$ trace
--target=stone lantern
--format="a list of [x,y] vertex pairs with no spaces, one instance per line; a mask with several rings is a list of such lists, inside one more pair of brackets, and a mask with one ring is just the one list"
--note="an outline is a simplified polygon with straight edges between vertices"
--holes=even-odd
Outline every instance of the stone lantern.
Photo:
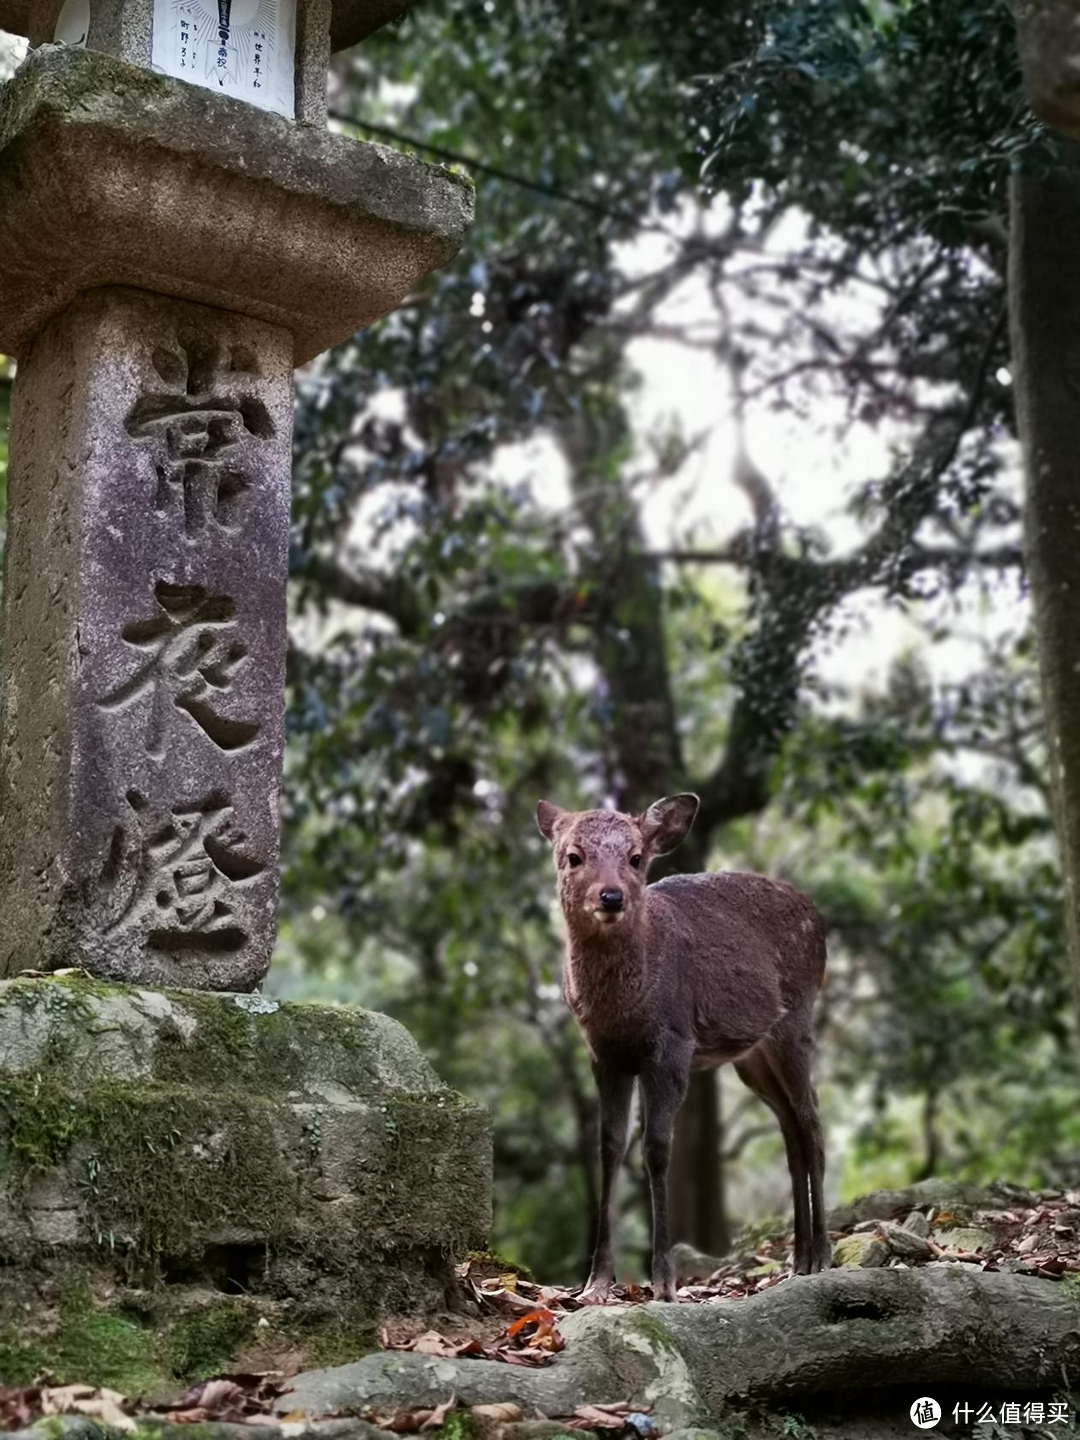
[[[21,1374],[17,1338],[33,1320],[36,1370],[62,1352],[74,1294],[128,1334],[133,1293],[157,1335],[139,1341],[149,1355],[188,1356],[195,1322],[323,1355],[376,1313],[445,1304],[452,1254],[484,1240],[490,1218],[491,1146],[488,1116],[443,1086],[401,1025],[358,1009],[282,1004],[252,993],[269,965],[277,906],[293,368],[388,312],[424,272],[453,256],[471,216],[471,190],[448,172],[326,131],[327,59],[402,8],[381,0],[68,0],[0,0],[0,25],[39,44],[0,93],[0,351],[15,356],[0,664],[0,1264],[0,1386]],[[78,1378],[112,1383],[109,1358],[90,1343]]]
[[471,216],[471,189],[448,171],[326,130],[326,85],[330,48],[353,44],[404,6],[380,0],[69,0],[0,0],[0,25],[37,44],[0,96],[0,351],[18,358],[12,405],[0,736],[0,975],[79,965],[101,978],[241,992],[256,987],[270,962],[277,908],[293,368],[387,313],[423,273],[454,255]]

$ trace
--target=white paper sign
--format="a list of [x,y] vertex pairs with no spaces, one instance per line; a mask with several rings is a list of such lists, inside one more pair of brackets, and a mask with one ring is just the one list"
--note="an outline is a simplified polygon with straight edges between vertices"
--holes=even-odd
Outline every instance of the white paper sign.
[[295,102],[294,54],[296,0],[154,0],[152,52],[152,69],[236,98],[293,119]]

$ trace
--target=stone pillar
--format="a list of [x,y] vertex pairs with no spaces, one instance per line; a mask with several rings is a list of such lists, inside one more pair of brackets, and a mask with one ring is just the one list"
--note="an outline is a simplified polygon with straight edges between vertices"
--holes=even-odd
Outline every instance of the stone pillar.
[[264,974],[275,936],[278,803],[282,750],[293,338],[287,331],[217,310],[123,288],[87,291],[43,328],[20,364],[11,426],[11,516],[4,612],[6,686],[0,760],[1,969],[34,959],[38,968],[78,963],[105,978],[220,989],[249,989]]
[[[274,114],[257,88],[255,33],[245,50],[234,29],[203,36],[198,83],[156,74],[124,59],[158,53],[158,5],[150,0],[92,0],[87,34],[119,55],[42,45],[0,94],[0,351],[18,356],[10,441],[9,530],[0,657],[0,975],[78,965],[105,979],[221,990],[253,989],[266,971],[275,937],[282,753],[292,368],[389,311],[425,271],[453,255],[471,215],[471,192],[458,178],[379,146],[362,145],[321,127],[332,22],[353,38],[381,7],[358,0],[341,13],[326,0],[297,0],[295,28],[281,31],[278,56],[296,53],[295,87],[278,67]],[[211,61],[235,67],[235,95],[218,93]],[[15,0],[0,0],[0,25],[16,30]],[[177,28],[163,54],[184,58]],[[196,24],[181,0],[174,26]]]

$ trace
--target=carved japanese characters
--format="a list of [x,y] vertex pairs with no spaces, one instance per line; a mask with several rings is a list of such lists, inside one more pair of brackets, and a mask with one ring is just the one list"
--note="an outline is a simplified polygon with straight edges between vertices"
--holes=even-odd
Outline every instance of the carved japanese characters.
[[251,988],[265,972],[274,938],[279,852],[277,801],[283,745],[284,621],[290,464],[291,344],[285,332],[221,312],[132,291],[106,290],[87,295],[49,327],[21,369],[12,452],[13,511],[4,622],[12,643],[11,684],[4,701],[15,708],[0,751],[0,804],[13,806],[22,845],[0,834],[0,912],[15,919],[0,939],[0,970],[78,963],[109,978],[235,989]]

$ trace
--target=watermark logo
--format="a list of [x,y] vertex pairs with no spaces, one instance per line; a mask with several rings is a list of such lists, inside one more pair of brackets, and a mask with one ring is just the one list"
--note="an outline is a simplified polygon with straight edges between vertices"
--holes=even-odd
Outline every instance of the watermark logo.
[[941,1406],[933,1399],[929,1397],[921,1397],[914,1402],[910,1409],[910,1417],[913,1423],[917,1428],[925,1430],[937,1426],[942,1416]]

